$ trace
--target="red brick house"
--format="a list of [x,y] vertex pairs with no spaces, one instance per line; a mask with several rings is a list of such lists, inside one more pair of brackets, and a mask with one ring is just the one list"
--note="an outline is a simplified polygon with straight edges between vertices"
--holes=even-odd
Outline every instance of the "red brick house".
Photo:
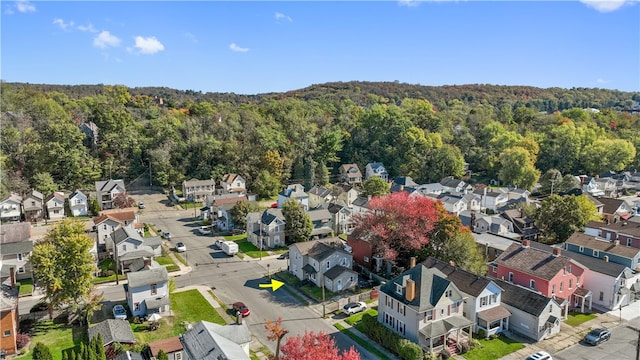
[[529,240],[525,240],[521,243],[513,243],[497,258],[489,264],[488,275],[515,284],[529,288],[543,295],[554,299],[562,307],[562,315],[565,319],[571,304],[576,304],[581,311],[585,311],[585,306],[589,311],[591,307],[591,291],[582,288],[584,268],[574,260],[561,254],[561,248],[553,248],[551,253],[545,250],[533,248]]
[[353,257],[353,261],[363,267],[369,270],[373,270],[372,249],[371,243],[366,240],[357,238],[352,236],[347,236],[347,243],[352,249],[351,253]]

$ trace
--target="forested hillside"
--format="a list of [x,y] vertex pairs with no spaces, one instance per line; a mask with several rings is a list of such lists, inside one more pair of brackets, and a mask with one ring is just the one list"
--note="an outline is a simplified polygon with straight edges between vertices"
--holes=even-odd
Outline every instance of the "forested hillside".
[[[112,177],[129,181],[150,170],[155,184],[170,186],[191,178],[220,178],[224,173],[235,172],[246,178],[250,189],[263,196],[274,195],[286,184],[299,181],[307,187],[336,181],[337,169],[341,163],[356,163],[362,168],[370,161],[383,161],[391,176],[408,175],[419,183],[436,181],[446,175],[463,176],[466,162],[470,169],[501,180],[504,184],[531,188],[541,174],[553,168],[564,174],[597,174],[607,170],[640,169],[640,115],[631,111],[640,99],[640,94],[600,89],[543,89],[520,86],[470,85],[433,87],[395,83],[349,82],[321,84],[285,93],[245,95],[183,91],[166,88],[128,88],[121,86],[84,85],[75,86],[2,83],[1,114],[2,195],[11,191],[21,193],[33,187],[45,193],[58,189],[93,188],[94,180]],[[80,129],[80,124],[94,122],[99,130],[98,143],[92,144]]]

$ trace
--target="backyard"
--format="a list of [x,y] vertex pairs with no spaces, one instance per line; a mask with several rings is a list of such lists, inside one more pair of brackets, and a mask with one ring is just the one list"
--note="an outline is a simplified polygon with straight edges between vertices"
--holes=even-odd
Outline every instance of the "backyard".
[[[62,351],[74,348],[79,349],[80,343],[87,341],[86,334],[83,327],[67,325],[66,318],[58,320],[37,322],[33,326],[33,334],[30,349],[34,347],[36,342],[41,342],[46,345],[50,350],[54,360],[62,360]],[[32,354],[30,351],[28,354],[18,357],[17,359],[32,360]]]

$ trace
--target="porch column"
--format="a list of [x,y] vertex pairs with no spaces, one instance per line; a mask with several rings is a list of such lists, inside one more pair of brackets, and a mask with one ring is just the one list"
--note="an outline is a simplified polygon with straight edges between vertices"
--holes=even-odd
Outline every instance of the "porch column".
[[593,295],[589,296],[589,309],[591,312],[592,308],[592,300],[593,296],[591,296]]
[[582,297],[581,306],[581,313],[584,313],[584,307],[586,299],[586,297]]

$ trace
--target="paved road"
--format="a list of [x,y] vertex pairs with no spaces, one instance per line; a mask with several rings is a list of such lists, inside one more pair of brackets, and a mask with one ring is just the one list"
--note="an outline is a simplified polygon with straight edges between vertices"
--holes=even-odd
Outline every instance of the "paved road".
[[637,353],[640,329],[640,317],[612,329],[612,336],[610,340],[597,346],[592,346],[582,343],[577,344],[553,355],[554,360],[610,360],[614,359],[619,360],[631,360],[638,359]]

